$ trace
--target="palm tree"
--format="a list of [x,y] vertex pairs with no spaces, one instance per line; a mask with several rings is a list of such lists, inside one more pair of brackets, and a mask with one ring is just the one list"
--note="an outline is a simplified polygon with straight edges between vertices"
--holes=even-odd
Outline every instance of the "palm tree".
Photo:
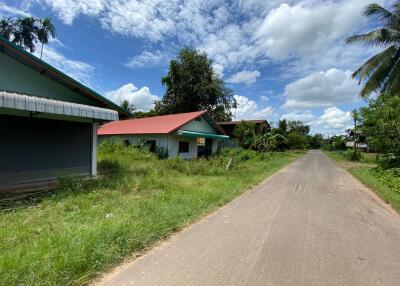
[[10,40],[11,35],[13,35],[14,31],[14,23],[12,19],[10,18],[8,19],[0,19],[0,35],[8,40]]
[[123,110],[127,111],[127,112],[132,114],[136,109],[134,105],[134,104],[131,103],[127,100],[123,100],[120,105]]
[[50,17],[47,17],[42,19],[38,19],[39,23],[39,25],[37,29],[37,37],[39,41],[41,44],[41,50],[40,57],[42,60],[43,48],[44,44],[47,44],[49,40],[49,37],[55,38],[55,28],[53,25]]
[[15,22],[15,30],[13,34],[13,37],[12,42],[20,46],[25,49],[29,49],[31,53],[35,51],[35,45],[37,33],[36,19],[32,17],[26,17],[18,19]]
[[347,38],[346,42],[349,44],[357,43],[384,48],[385,49],[369,59],[352,74],[353,78],[359,78],[360,83],[364,81],[365,84],[360,93],[361,98],[368,98],[373,92],[380,92],[380,94],[395,94],[400,92],[400,0],[393,5],[393,11],[390,11],[377,4],[371,4],[366,7],[363,14],[368,17],[376,16],[381,23],[382,27],[363,34],[355,35]]

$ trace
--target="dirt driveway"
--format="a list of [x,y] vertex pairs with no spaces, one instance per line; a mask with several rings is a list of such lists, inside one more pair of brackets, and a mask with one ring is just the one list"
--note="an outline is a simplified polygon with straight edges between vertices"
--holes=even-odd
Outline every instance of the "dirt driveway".
[[369,190],[320,151],[312,151],[306,155],[261,184],[218,211],[173,237],[169,241],[133,262],[121,267],[100,281],[101,285],[278,285],[284,286],[339,285],[379,286],[400,285],[400,216],[389,208]]

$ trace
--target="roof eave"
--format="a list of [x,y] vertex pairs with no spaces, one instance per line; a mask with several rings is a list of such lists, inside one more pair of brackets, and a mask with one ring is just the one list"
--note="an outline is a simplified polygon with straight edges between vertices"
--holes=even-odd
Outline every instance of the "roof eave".
[[[125,118],[131,117],[131,115],[119,106],[111,101],[102,96],[93,90],[74,79],[42,60],[18,46],[1,36],[0,37],[0,52],[4,53],[18,61],[32,68],[36,65],[36,70],[42,74],[73,90],[74,91],[79,93],[86,97],[93,99],[102,104],[103,107],[109,106],[111,108],[115,110]],[[7,53],[6,49],[10,49],[10,52],[14,51],[19,57],[13,57],[12,53]],[[49,72],[54,73],[50,76]]]

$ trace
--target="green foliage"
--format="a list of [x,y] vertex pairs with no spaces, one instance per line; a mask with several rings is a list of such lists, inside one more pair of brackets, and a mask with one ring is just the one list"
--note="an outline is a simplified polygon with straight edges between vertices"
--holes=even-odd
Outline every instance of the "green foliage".
[[168,158],[168,149],[164,147],[160,146],[156,146],[154,152],[156,155],[158,159],[164,159]]
[[356,151],[358,150],[348,149],[350,150],[346,150],[343,154],[344,157],[351,161],[361,161],[363,157],[361,153],[362,152]]
[[360,82],[366,82],[360,93],[361,97],[366,98],[371,94],[375,92],[379,92],[386,95],[400,93],[400,39],[399,35],[400,31],[400,1],[396,1],[393,7],[393,11],[389,11],[377,4],[370,4],[365,8],[364,15],[368,17],[374,17],[380,21],[381,27],[366,33],[352,36],[346,39],[348,44],[359,43],[377,47],[385,49],[369,59],[353,73],[353,77],[359,78]]
[[30,17],[26,17],[22,18],[16,18],[0,19],[0,35],[8,40],[10,40],[15,44],[21,47],[30,51],[30,52],[34,52],[36,48],[36,43],[39,42],[42,44],[41,56],[43,49],[43,45],[48,43],[50,37],[55,39],[55,29],[52,23],[51,18],[47,17],[42,19],[38,18]]
[[324,139],[322,134],[316,133],[318,134],[310,135],[308,137],[308,145],[309,145],[311,149],[320,149],[324,144]]
[[297,149],[301,150],[308,149],[309,147],[308,143],[308,139],[306,135],[300,133],[294,132],[290,132],[287,136],[287,138],[289,149]]
[[400,96],[381,96],[374,100],[370,100],[367,107],[361,108],[362,126],[362,130],[367,136],[368,143],[372,149],[384,155],[380,160],[380,164],[385,168],[398,167],[400,166]]
[[244,121],[244,120],[239,123],[238,123],[233,132],[234,136],[238,138],[239,144],[239,146],[243,148],[248,149],[253,145],[254,139],[256,135],[256,128],[254,123],[250,121]]
[[162,99],[155,103],[155,111],[160,114],[171,114],[196,111],[203,110],[207,110],[215,121],[225,121],[230,120],[231,116],[230,110],[236,104],[231,90],[225,86],[224,82],[214,70],[212,66],[212,62],[205,53],[201,53],[194,49],[184,48],[179,53],[177,59],[171,61],[169,68],[168,75],[162,78],[162,83],[165,88],[165,93]]
[[347,149],[346,144],[346,138],[343,136],[333,136],[331,137],[325,141],[323,148],[328,151],[342,151]]
[[[126,146],[118,140],[109,141],[100,144],[98,158],[99,170],[102,176],[96,180],[68,177],[61,178],[62,182],[61,189],[56,192],[44,195],[38,200],[12,206],[7,210],[0,211],[0,285],[86,285],[100,273],[111,269],[126,259],[195,221],[228,202],[252,186],[292,161],[299,155],[291,153],[264,155],[253,151],[237,149],[224,150],[217,156],[212,156],[208,159],[194,160],[171,159],[160,160],[153,154],[132,146]],[[231,157],[234,161],[231,169],[226,170],[226,164]]]

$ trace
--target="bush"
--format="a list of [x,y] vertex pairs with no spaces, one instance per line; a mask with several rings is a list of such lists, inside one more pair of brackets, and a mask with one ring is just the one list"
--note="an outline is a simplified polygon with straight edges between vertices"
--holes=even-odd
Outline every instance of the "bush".
[[362,157],[363,158],[362,154],[358,151],[352,150],[348,150],[343,153],[343,155],[344,157],[351,161],[361,161]]
[[118,174],[121,170],[122,168],[120,163],[118,160],[110,159],[105,159],[98,162],[98,170],[101,175],[113,175]]
[[396,155],[392,153],[388,153],[383,155],[382,156],[377,158],[377,161],[380,166],[385,169],[400,167],[400,156],[396,156]]
[[155,153],[159,160],[160,159],[164,159],[168,158],[168,149],[163,147],[157,146],[155,148],[154,154]]

